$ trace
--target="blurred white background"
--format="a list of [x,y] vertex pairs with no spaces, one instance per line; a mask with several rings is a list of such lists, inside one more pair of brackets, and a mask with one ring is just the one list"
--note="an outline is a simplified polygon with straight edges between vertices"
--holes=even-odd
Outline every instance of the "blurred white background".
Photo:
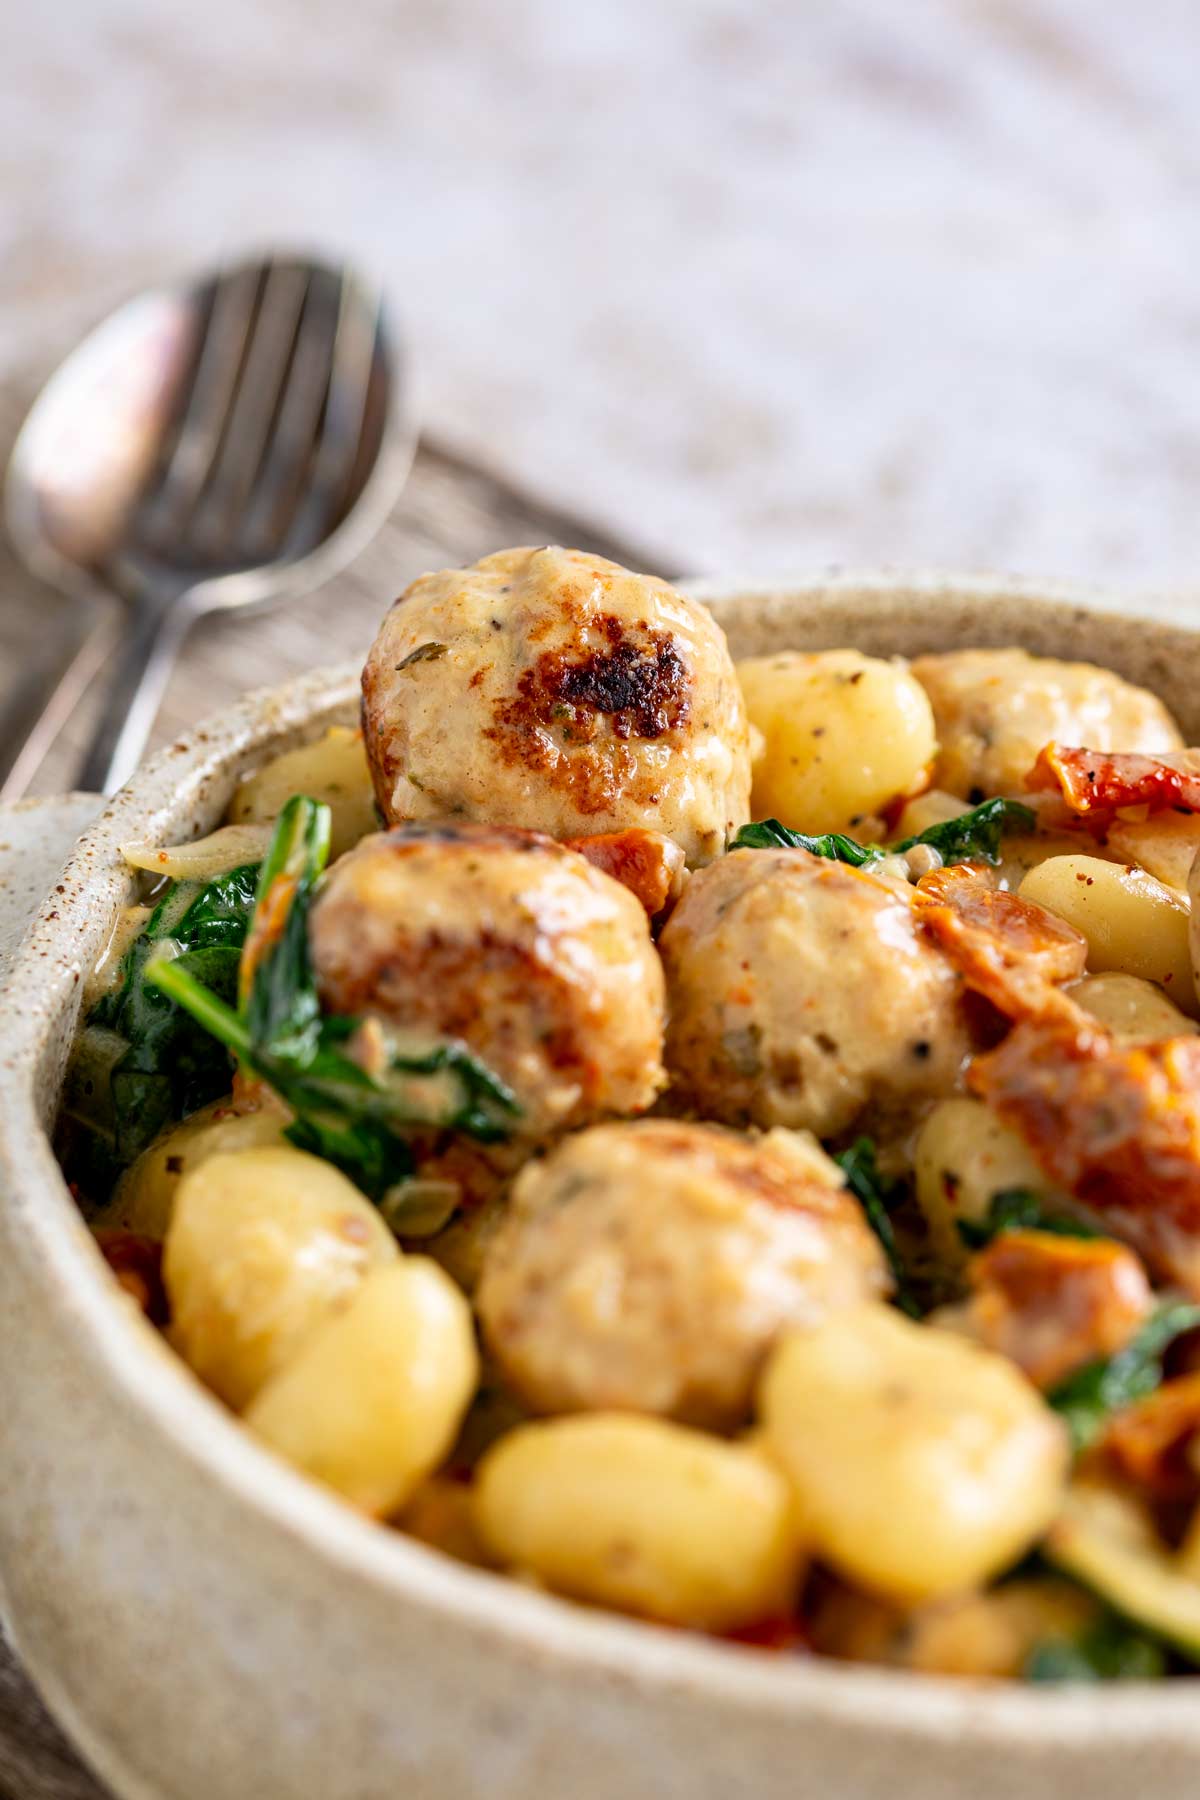
[[837,560],[989,566],[1154,585],[1200,583],[1200,14],[1193,0],[1110,6],[1094,0],[731,0],[197,0],[63,0],[31,8],[7,0],[0,123],[0,360],[17,363],[35,340],[99,311],[131,286],[250,243],[291,240],[352,250],[388,280],[419,349],[426,419],[443,440],[654,550],[669,567],[780,569]]

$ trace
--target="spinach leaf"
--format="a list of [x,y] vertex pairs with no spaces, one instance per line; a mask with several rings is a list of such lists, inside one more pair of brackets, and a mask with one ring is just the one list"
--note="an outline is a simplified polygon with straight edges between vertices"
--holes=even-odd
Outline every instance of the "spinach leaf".
[[981,860],[994,865],[1000,861],[1000,840],[1005,834],[1032,831],[1036,828],[1036,816],[1032,809],[1022,803],[1004,798],[994,798],[963,814],[933,826],[893,846],[894,853],[899,854],[917,845],[925,845],[937,851],[946,865],[969,860]]
[[858,867],[868,866],[888,855],[899,854],[921,844],[936,850],[945,865],[974,859],[998,864],[1000,840],[1006,833],[1035,830],[1036,818],[1032,810],[1020,802],[997,797],[957,817],[929,827],[891,847],[862,844],[840,833],[808,836],[791,830],[773,818],[746,824],[734,835],[729,849],[793,848]]
[[959,1235],[966,1248],[977,1250],[983,1248],[1004,1232],[1012,1230],[1031,1230],[1079,1238],[1095,1238],[1104,1234],[1089,1225],[1066,1216],[1046,1214],[1041,1198],[1025,1188],[997,1190],[991,1197],[986,1218],[977,1221],[961,1219],[956,1222]]
[[847,1185],[863,1207],[868,1222],[881,1243],[895,1282],[896,1305],[911,1317],[922,1317],[922,1310],[915,1298],[898,1249],[891,1211],[906,1194],[904,1181],[883,1175],[878,1168],[876,1146],[871,1138],[862,1135],[848,1149],[836,1154],[833,1159],[842,1169]]
[[1100,1434],[1109,1416],[1154,1392],[1163,1381],[1165,1353],[1176,1338],[1200,1326],[1200,1304],[1171,1300],[1155,1310],[1128,1345],[1112,1357],[1092,1363],[1073,1374],[1047,1395],[1048,1402],[1065,1417],[1076,1451],[1086,1449]]
[[201,886],[194,883],[173,884],[125,955],[118,987],[95,1006],[87,1024],[115,1034],[127,1047],[110,1065],[107,1094],[97,1098],[96,1115],[103,1118],[111,1146],[112,1174],[128,1166],[166,1125],[202,1107],[228,1091],[231,1069],[227,1052],[195,1024],[191,1017],[146,978],[151,958],[171,954],[187,972],[225,998],[235,997],[240,951],[249,926],[257,869],[248,865]]
[[1022,1672],[1024,1679],[1034,1683],[1079,1682],[1159,1679],[1166,1673],[1167,1657],[1162,1646],[1110,1612],[1074,1640],[1051,1638],[1036,1646],[1028,1657]]
[[814,855],[860,867],[881,859],[887,852],[875,845],[862,845],[845,835],[833,833],[816,836],[808,836],[792,831],[773,818],[746,824],[736,833],[729,846],[729,850],[772,848],[803,849]]
[[259,871],[258,865],[245,865],[207,883],[190,900],[176,924],[166,933],[160,928],[157,935],[170,935],[190,950],[220,945],[239,949],[244,942],[253,908]]
[[240,1000],[251,1038],[273,1052],[303,1058],[317,1052],[320,1031],[320,1006],[308,950],[308,916],[315,885],[327,862],[330,844],[331,815],[329,807],[296,795],[285,805],[260,874],[253,917],[243,960]]
[[[322,1015],[308,948],[308,916],[314,889],[329,853],[329,809],[299,795],[285,806],[258,883],[254,914],[241,962],[239,1004],[209,986],[179,958],[151,961],[145,979],[168,996],[247,1069],[268,1083],[296,1115],[286,1134],[292,1142],[336,1164],[376,1202],[412,1174],[415,1163],[403,1133],[414,1126],[463,1131],[483,1142],[507,1137],[519,1106],[507,1086],[460,1042],[439,1043],[418,1053],[388,1044],[380,1031],[385,1065],[381,1074],[372,1073],[347,1050],[348,1041],[364,1027],[360,1019]],[[440,1106],[430,1085],[445,1076],[446,1097]]]

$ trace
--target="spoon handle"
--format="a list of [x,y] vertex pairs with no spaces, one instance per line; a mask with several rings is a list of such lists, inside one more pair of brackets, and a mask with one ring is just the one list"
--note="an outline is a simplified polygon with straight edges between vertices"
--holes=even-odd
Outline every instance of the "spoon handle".
[[120,644],[109,678],[102,716],[81,764],[77,785],[81,791],[111,794],[124,784],[136,766],[152,728],[181,645],[191,623],[190,611],[181,596],[144,602],[134,609],[127,635]]
[[0,801],[15,801],[25,793],[48,751],[110,653],[113,645],[112,621],[94,604],[73,606],[63,616],[48,648],[32,668],[22,670],[20,677],[0,706]]

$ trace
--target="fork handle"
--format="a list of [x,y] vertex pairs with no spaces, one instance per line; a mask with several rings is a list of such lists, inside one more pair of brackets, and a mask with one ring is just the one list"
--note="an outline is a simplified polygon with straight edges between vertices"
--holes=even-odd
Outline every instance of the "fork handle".
[[111,794],[124,784],[136,767],[153,726],[178,653],[192,621],[184,596],[143,601],[134,608],[127,634],[119,645],[115,665],[109,678],[103,713],[81,764],[77,785],[81,791]]

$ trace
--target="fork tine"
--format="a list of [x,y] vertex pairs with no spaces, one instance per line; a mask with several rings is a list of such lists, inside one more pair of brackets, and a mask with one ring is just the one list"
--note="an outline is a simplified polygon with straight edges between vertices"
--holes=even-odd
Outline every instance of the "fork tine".
[[276,262],[267,269],[242,367],[210,473],[188,527],[188,548],[198,561],[219,561],[240,539],[244,510],[269,444],[289,377],[298,331],[310,282],[309,271],[293,262]]
[[137,500],[137,509],[146,509],[153,505],[162,491],[191,409],[204,348],[219,282],[211,280],[197,293],[185,350],[182,358],[170,413],[164,418],[162,432],[156,447],[154,460],[143,481]]
[[340,313],[340,284],[325,271],[319,271],[310,285],[298,330],[288,378],[270,442],[248,505],[242,541],[247,554],[272,560],[280,554],[290,524],[304,496],[329,386]]
[[259,265],[244,265],[221,277],[215,285],[191,387],[169,462],[156,489],[147,494],[134,525],[137,537],[151,545],[168,543],[178,538],[204,486],[222,438],[256,312],[262,273]]
[[359,460],[382,324],[382,299],[377,289],[344,277],[340,285],[336,332],[326,402],[305,493],[289,528],[283,554],[289,559],[301,557],[326,535],[345,505],[351,480]]

